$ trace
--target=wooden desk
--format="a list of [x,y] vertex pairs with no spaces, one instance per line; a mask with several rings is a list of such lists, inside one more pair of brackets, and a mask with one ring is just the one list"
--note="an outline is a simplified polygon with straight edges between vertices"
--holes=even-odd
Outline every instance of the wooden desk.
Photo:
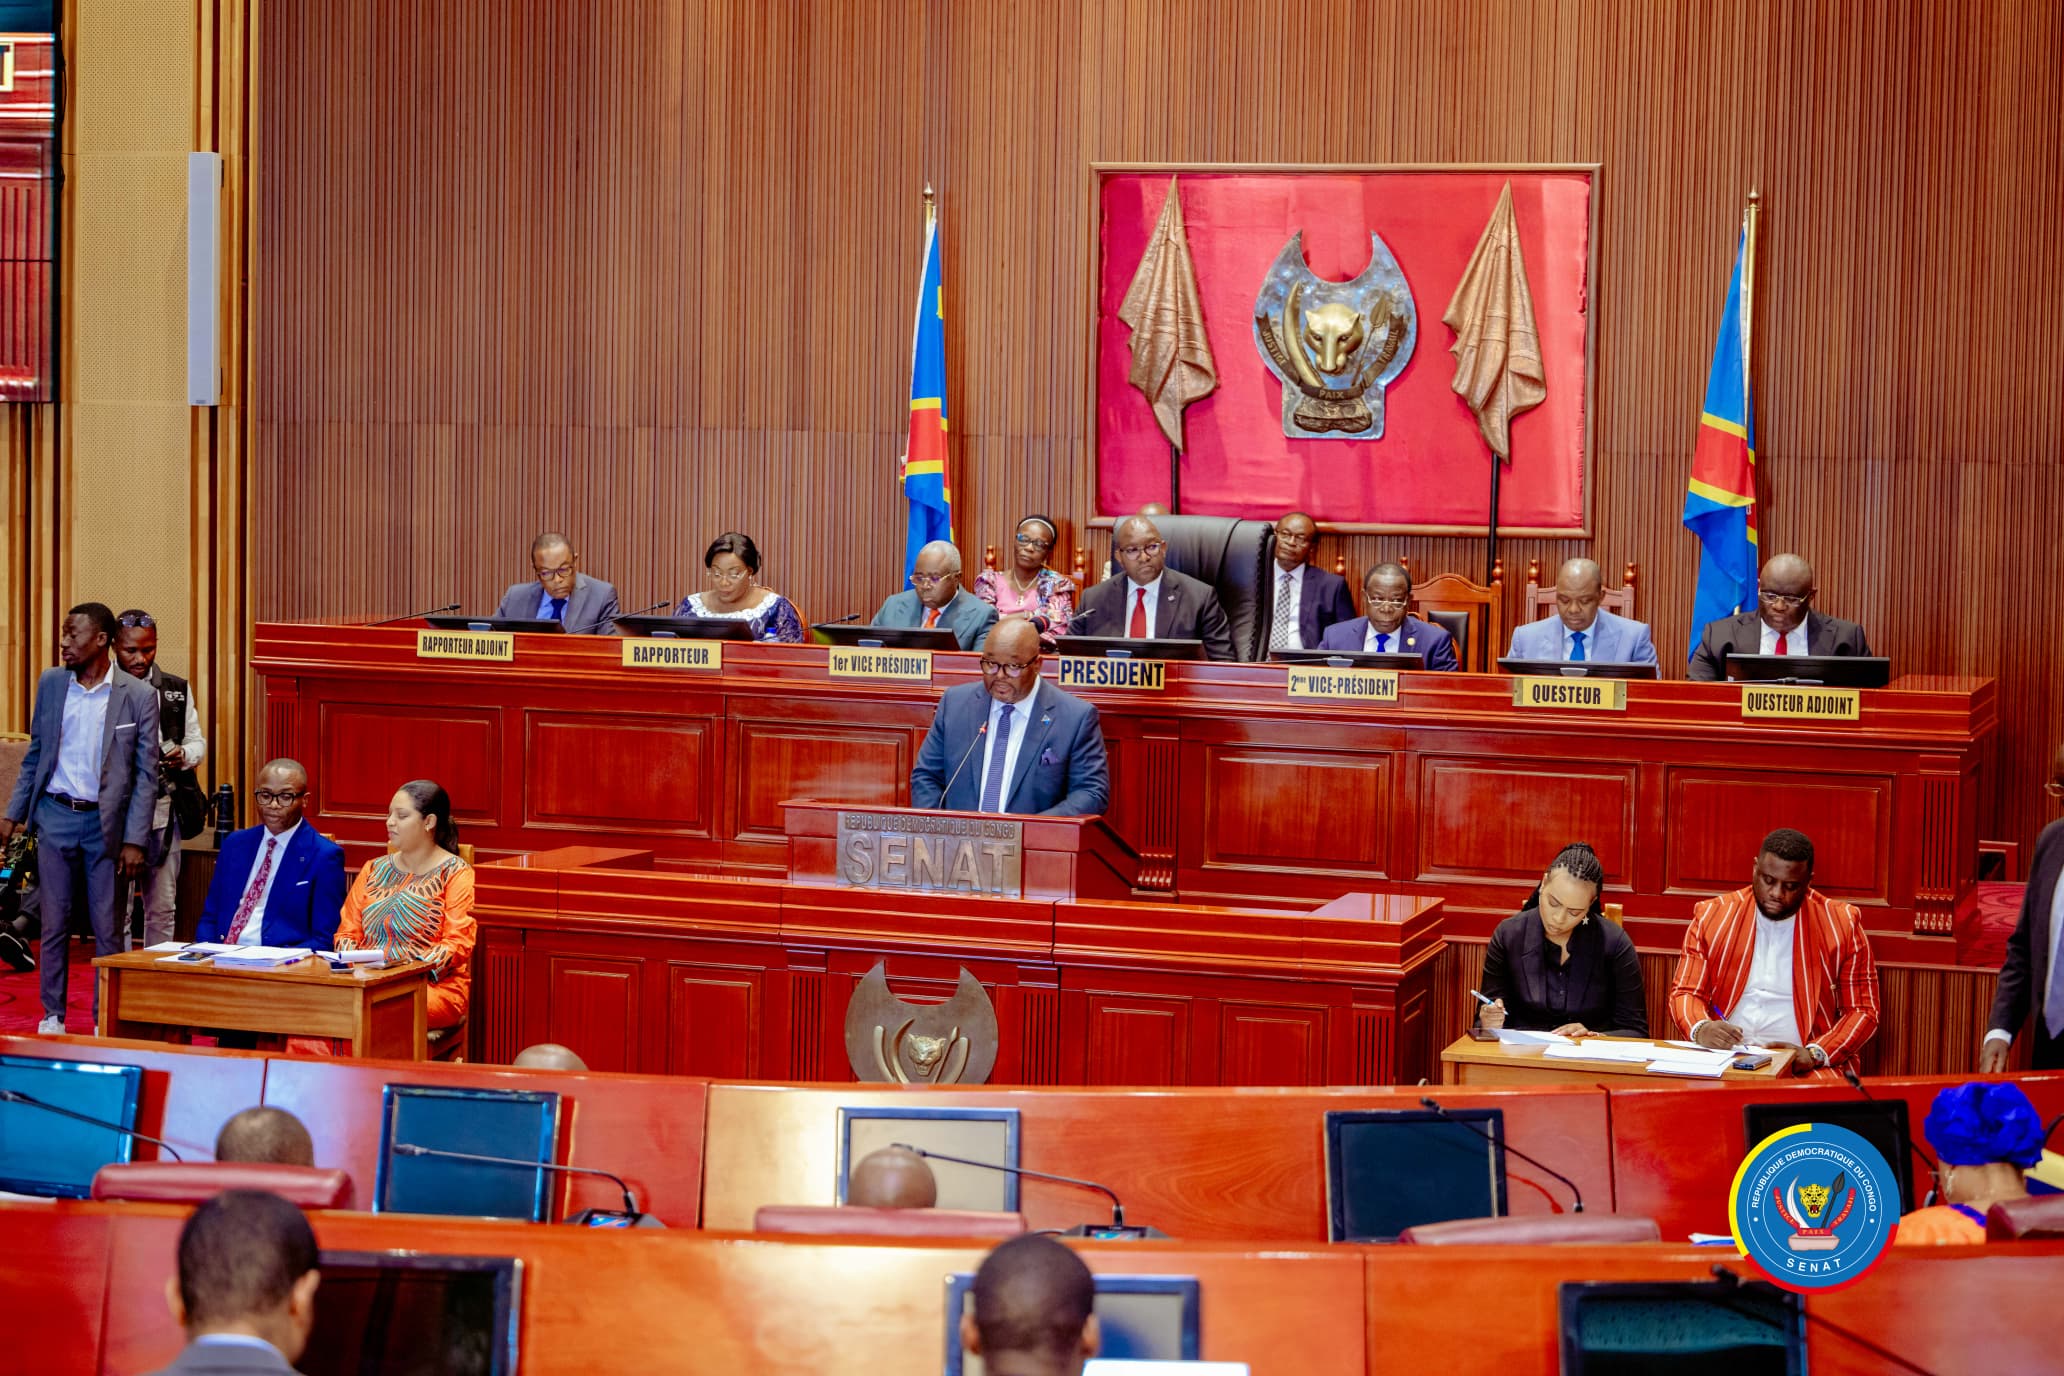
[[298,964],[262,970],[218,970],[212,961],[189,965],[165,963],[158,953],[139,951],[97,958],[94,962],[99,986],[98,1036],[153,1040],[161,1027],[218,1028],[283,1035],[327,1037],[350,1042],[352,1056],[421,1060],[427,1057],[426,964],[409,963],[361,973],[335,973],[313,955]]
[[[1551,1059],[1542,1054],[1546,1048],[1513,1046],[1498,1042],[1478,1042],[1466,1034],[1442,1050],[1443,1083],[1465,1085],[1605,1084],[1614,1087],[1653,1087],[1710,1085],[1718,1082],[1701,1078],[1650,1073],[1644,1065],[1607,1059]],[[1788,1072],[1793,1053],[1778,1050],[1768,1066],[1747,1072],[1730,1068],[1722,1073],[1721,1082],[1752,1085],[1792,1081]]]

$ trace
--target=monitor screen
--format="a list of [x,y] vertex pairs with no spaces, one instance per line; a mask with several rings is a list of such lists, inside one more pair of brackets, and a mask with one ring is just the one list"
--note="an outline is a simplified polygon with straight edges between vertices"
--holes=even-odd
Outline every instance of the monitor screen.
[[[1099,1358],[1132,1361],[1196,1361],[1200,1347],[1200,1284],[1192,1276],[1099,1275],[1095,1276],[1094,1311],[1100,1331]],[[945,1376],[986,1376],[986,1367],[979,1356],[965,1353],[960,1336],[961,1317],[969,1301],[974,1275],[960,1272],[947,1278]]]
[[[93,1179],[100,1166],[130,1161],[134,1140],[128,1133],[97,1127],[29,1103],[0,1100],[0,1191],[39,1196],[89,1198]],[[0,1055],[0,1090],[18,1093],[53,1107],[135,1128],[142,1080],[141,1067]]]
[[375,1191],[375,1211],[494,1217],[546,1222],[551,1198],[551,1173],[529,1165],[501,1165],[397,1152],[396,1144],[528,1162],[553,1162],[558,1100],[557,1093],[387,1085],[383,1095],[383,1128]]
[[[871,1153],[899,1143],[959,1157],[1013,1167],[1020,1165],[1018,1109],[942,1109],[843,1107],[839,1111],[839,1152],[835,1198],[840,1205],[847,1203],[847,1185],[852,1167]],[[930,1160],[928,1164],[938,1184],[937,1208],[994,1212],[1019,1211],[1019,1177],[1011,1172]]]
[[1746,1150],[1782,1129],[1810,1123],[1823,1123],[1853,1131],[1881,1154],[1899,1183],[1900,1213],[1914,1210],[1912,1173],[1908,1156],[1908,1104],[1902,1100],[1843,1099],[1834,1101],[1796,1100],[1747,1104],[1744,1109]]
[[321,1275],[314,1328],[297,1368],[307,1376],[354,1376],[373,1371],[386,1376],[513,1376],[517,1369],[522,1261],[512,1258],[324,1251],[320,1256]]
[[1502,1141],[1502,1109],[1449,1109],[1444,1117],[1429,1110],[1327,1112],[1325,1135],[1330,1240],[1337,1242],[1393,1241],[1405,1228],[1434,1222],[1503,1215],[1506,1210],[1506,1174]]
[[1804,1311],[1799,1296],[1762,1282],[1733,1285],[1718,1281],[1567,1283],[1560,1285],[1561,1376],[1639,1376],[1665,1369],[1673,1376],[1801,1376],[1805,1369]]

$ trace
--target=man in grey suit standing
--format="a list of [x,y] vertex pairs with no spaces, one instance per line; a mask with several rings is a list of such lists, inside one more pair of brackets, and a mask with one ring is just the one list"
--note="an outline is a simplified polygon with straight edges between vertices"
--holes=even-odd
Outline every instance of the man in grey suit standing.
[[1656,666],[1658,662],[1648,625],[1616,615],[1601,606],[1603,591],[1601,567],[1594,561],[1576,557],[1566,562],[1559,571],[1555,587],[1557,617],[1520,625],[1513,632],[1507,657],[1521,660],[1623,663]]
[[0,844],[26,823],[36,831],[42,912],[41,996],[44,1014],[38,1033],[63,1035],[67,998],[69,923],[82,880],[98,957],[122,950],[114,908],[117,869],[133,881],[142,875],[157,795],[160,705],[150,685],[115,668],[109,652],[118,624],[108,606],[95,602],[73,606],[64,621],[60,641],[61,668],[46,670],[39,680],[33,712],[30,744],[0,826]]
[[312,1229],[300,1209],[277,1195],[257,1190],[226,1190],[199,1206],[184,1224],[178,1240],[176,1279],[167,1284],[167,1301],[190,1340],[175,1360],[154,1376],[295,1376],[294,1362],[304,1353],[314,1324],[319,1255]]
[[563,533],[543,532],[533,540],[530,557],[535,579],[510,586],[494,615],[500,618],[560,621],[567,634],[615,634],[614,618],[619,614],[618,595],[611,584],[578,571],[580,556]]
[[934,541],[920,548],[910,579],[914,588],[889,596],[878,610],[871,624],[882,627],[944,629],[953,632],[961,650],[981,650],[998,618],[997,607],[965,590],[961,583],[962,561],[958,549],[948,541]]

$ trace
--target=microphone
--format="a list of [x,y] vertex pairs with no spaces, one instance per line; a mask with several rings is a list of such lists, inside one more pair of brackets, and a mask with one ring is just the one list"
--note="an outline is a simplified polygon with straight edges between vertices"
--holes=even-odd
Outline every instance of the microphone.
[[1167,1234],[1143,1225],[1130,1225],[1125,1222],[1122,1204],[1114,1190],[1100,1183],[1084,1179],[945,1154],[904,1143],[895,1143],[896,1147],[926,1159],[937,1160],[1026,1177],[1073,1185],[1102,1193],[1112,1201],[1112,1221],[1108,1226],[1078,1225],[1065,1231],[1065,1235],[1105,1240],[1136,1240],[1149,1237],[1166,1237]]
[[[1927,1167],[1931,1181],[1940,1181],[1940,1170],[1938,1162],[1921,1148],[1910,1134],[1902,1133],[1902,1139],[1910,1152]],[[1851,1064],[1845,1063],[1837,1069],[1848,1084],[1866,1100],[1875,1103],[1881,1102],[1869,1093]],[[1930,1188],[1923,1202],[1924,1207],[1933,1205],[1938,1192],[1936,1188]]]
[[184,1161],[183,1156],[168,1143],[161,1139],[115,1122],[90,1116],[48,1103],[16,1090],[0,1089],[0,1102],[22,1104],[154,1144],[177,1161]]
[[[1770,1315],[1742,1306],[1731,1299],[1730,1295],[1754,1291],[1772,1294],[1774,1298],[1780,1298],[1777,1288],[1768,1282],[1748,1280],[1724,1264],[1716,1262],[1709,1266],[1709,1272],[1721,1285],[1721,1294],[1708,1297],[1712,1303],[1765,1325],[1772,1323]],[[1819,1325],[1905,1371],[1921,1376],[1933,1376],[1932,1372],[1881,1346],[1859,1333],[1823,1316],[1804,1303],[1802,1298],[1795,1311],[1806,1321]]]
[[989,723],[985,719],[950,777],[940,794],[940,806],[943,808],[950,789],[977,746],[986,735]]
[[1071,613],[1070,621],[1069,634],[1075,634],[1077,625],[1095,619],[1100,613],[1100,608],[1092,607],[1079,607]]
[[1442,1120],[1463,1126],[1494,1145],[1502,1146],[1504,1150],[1554,1177],[1570,1189],[1574,1198],[1573,1212],[1584,1212],[1584,1206],[1581,1191],[1571,1179],[1506,1142],[1500,1143],[1486,1131],[1470,1121],[1454,1117],[1432,1097],[1421,1096],[1421,1105],[1437,1114]]
[[614,1183],[622,1193],[623,1211],[587,1209],[564,1221],[579,1226],[622,1227],[665,1227],[660,1221],[639,1211],[635,1194],[620,1176],[605,1170],[524,1159],[438,1149],[410,1143],[394,1142],[391,1149],[398,1155],[452,1160],[602,1177]]
[[816,623],[820,626],[840,625],[855,622],[860,619],[861,614],[856,611],[835,619]]
[[590,633],[604,624],[621,616],[636,616],[652,611],[662,606],[670,605],[675,599],[665,597],[647,606],[630,613],[615,612],[607,614],[592,621],[574,633],[581,634]]
[[460,603],[453,602],[444,605],[409,614],[373,621],[358,623],[362,627],[375,627],[388,625],[441,613],[458,610]]

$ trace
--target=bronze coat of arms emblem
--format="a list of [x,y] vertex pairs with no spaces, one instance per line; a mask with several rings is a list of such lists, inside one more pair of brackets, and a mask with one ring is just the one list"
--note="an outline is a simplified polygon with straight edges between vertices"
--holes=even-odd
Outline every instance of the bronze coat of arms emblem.
[[1317,276],[1305,260],[1301,230],[1291,237],[1267,271],[1256,302],[1254,328],[1257,346],[1271,371],[1282,381],[1283,434],[1293,439],[1379,439],[1384,432],[1384,391],[1408,364],[1416,343],[1418,310],[1401,268],[1380,237],[1372,232],[1370,263],[1350,282],[1332,282]]

